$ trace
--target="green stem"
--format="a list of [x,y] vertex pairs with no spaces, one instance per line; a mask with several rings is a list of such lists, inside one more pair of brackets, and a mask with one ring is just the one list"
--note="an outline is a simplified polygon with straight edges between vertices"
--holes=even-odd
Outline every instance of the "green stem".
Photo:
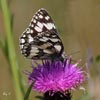
[[9,55],[8,54],[9,59],[12,72],[14,84],[16,96],[17,99],[15,100],[23,100],[23,98],[20,86],[19,70],[19,67],[17,61],[14,47],[14,43],[12,35],[11,24],[11,19],[9,9],[7,3],[7,1],[5,0],[1,0],[1,6],[3,14],[5,26],[7,38],[8,47],[8,51]]

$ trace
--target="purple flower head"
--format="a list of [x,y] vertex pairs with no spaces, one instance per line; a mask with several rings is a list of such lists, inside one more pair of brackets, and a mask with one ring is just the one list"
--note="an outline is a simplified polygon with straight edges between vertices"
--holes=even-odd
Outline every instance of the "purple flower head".
[[34,80],[34,84],[33,89],[34,89],[40,92],[45,93],[49,91],[51,91],[55,92],[55,93],[60,91],[61,92],[63,93],[67,91],[72,90],[79,86],[84,82],[85,78],[84,72],[77,66],[78,64],[79,63],[71,64],[71,59],[67,60],[63,61],[65,62],[57,61],[52,62],[50,61],[43,61],[43,63],[42,64],[38,64],[38,66],[36,67],[33,66],[33,70],[31,74],[30,72],[29,79],[29,83],[32,83]]

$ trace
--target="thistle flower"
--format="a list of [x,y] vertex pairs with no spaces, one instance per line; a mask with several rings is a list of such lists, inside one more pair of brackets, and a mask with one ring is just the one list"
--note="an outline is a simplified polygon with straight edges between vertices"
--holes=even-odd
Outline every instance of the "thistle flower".
[[[52,61],[43,61],[43,63],[42,64],[38,64],[38,66],[36,67],[33,66],[33,70],[31,74],[30,72],[29,79],[29,83],[32,83],[34,80],[34,84],[33,89],[38,91],[44,93],[44,95],[45,99],[43,100],[70,100],[71,98],[71,90],[75,89],[83,83],[85,79],[84,72],[80,69],[82,68],[78,68],[78,63],[72,64],[71,63],[71,59],[67,59],[69,60],[65,60],[64,62],[58,61],[50,62]],[[61,99],[57,99],[58,96]],[[68,98],[69,99],[64,99],[64,98]],[[48,97],[49,95],[49,99]],[[51,99],[50,97],[51,95]]]

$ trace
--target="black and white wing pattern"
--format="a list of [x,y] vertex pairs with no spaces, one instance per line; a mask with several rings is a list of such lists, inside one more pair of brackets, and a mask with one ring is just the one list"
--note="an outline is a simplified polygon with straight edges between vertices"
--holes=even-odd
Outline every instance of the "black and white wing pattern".
[[62,56],[64,49],[62,42],[58,35],[56,28],[52,19],[44,8],[42,8],[38,10],[34,15],[30,23],[28,28],[26,28],[26,29],[22,34],[20,38],[20,46],[21,52],[25,57],[36,60],[41,59],[57,59],[61,57],[62,57]]

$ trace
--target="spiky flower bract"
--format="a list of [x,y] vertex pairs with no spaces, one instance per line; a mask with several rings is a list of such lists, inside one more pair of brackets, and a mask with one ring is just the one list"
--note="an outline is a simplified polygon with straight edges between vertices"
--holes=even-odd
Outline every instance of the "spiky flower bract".
[[33,71],[30,73],[29,78],[29,83],[32,83],[34,80],[34,84],[33,89],[43,93],[47,93],[49,90],[50,95],[52,95],[52,94],[60,92],[61,93],[66,93],[66,91],[69,91],[74,89],[81,85],[84,82],[85,78],[84,73],[81,68],[78,67],[78,63],[72,64],[71,63],[71,59],[69,59],[62,62],[60,61],[52,61],[54,62],[46,60],[41,64],[38,64],[37,67],[34,67],[33,65]]

